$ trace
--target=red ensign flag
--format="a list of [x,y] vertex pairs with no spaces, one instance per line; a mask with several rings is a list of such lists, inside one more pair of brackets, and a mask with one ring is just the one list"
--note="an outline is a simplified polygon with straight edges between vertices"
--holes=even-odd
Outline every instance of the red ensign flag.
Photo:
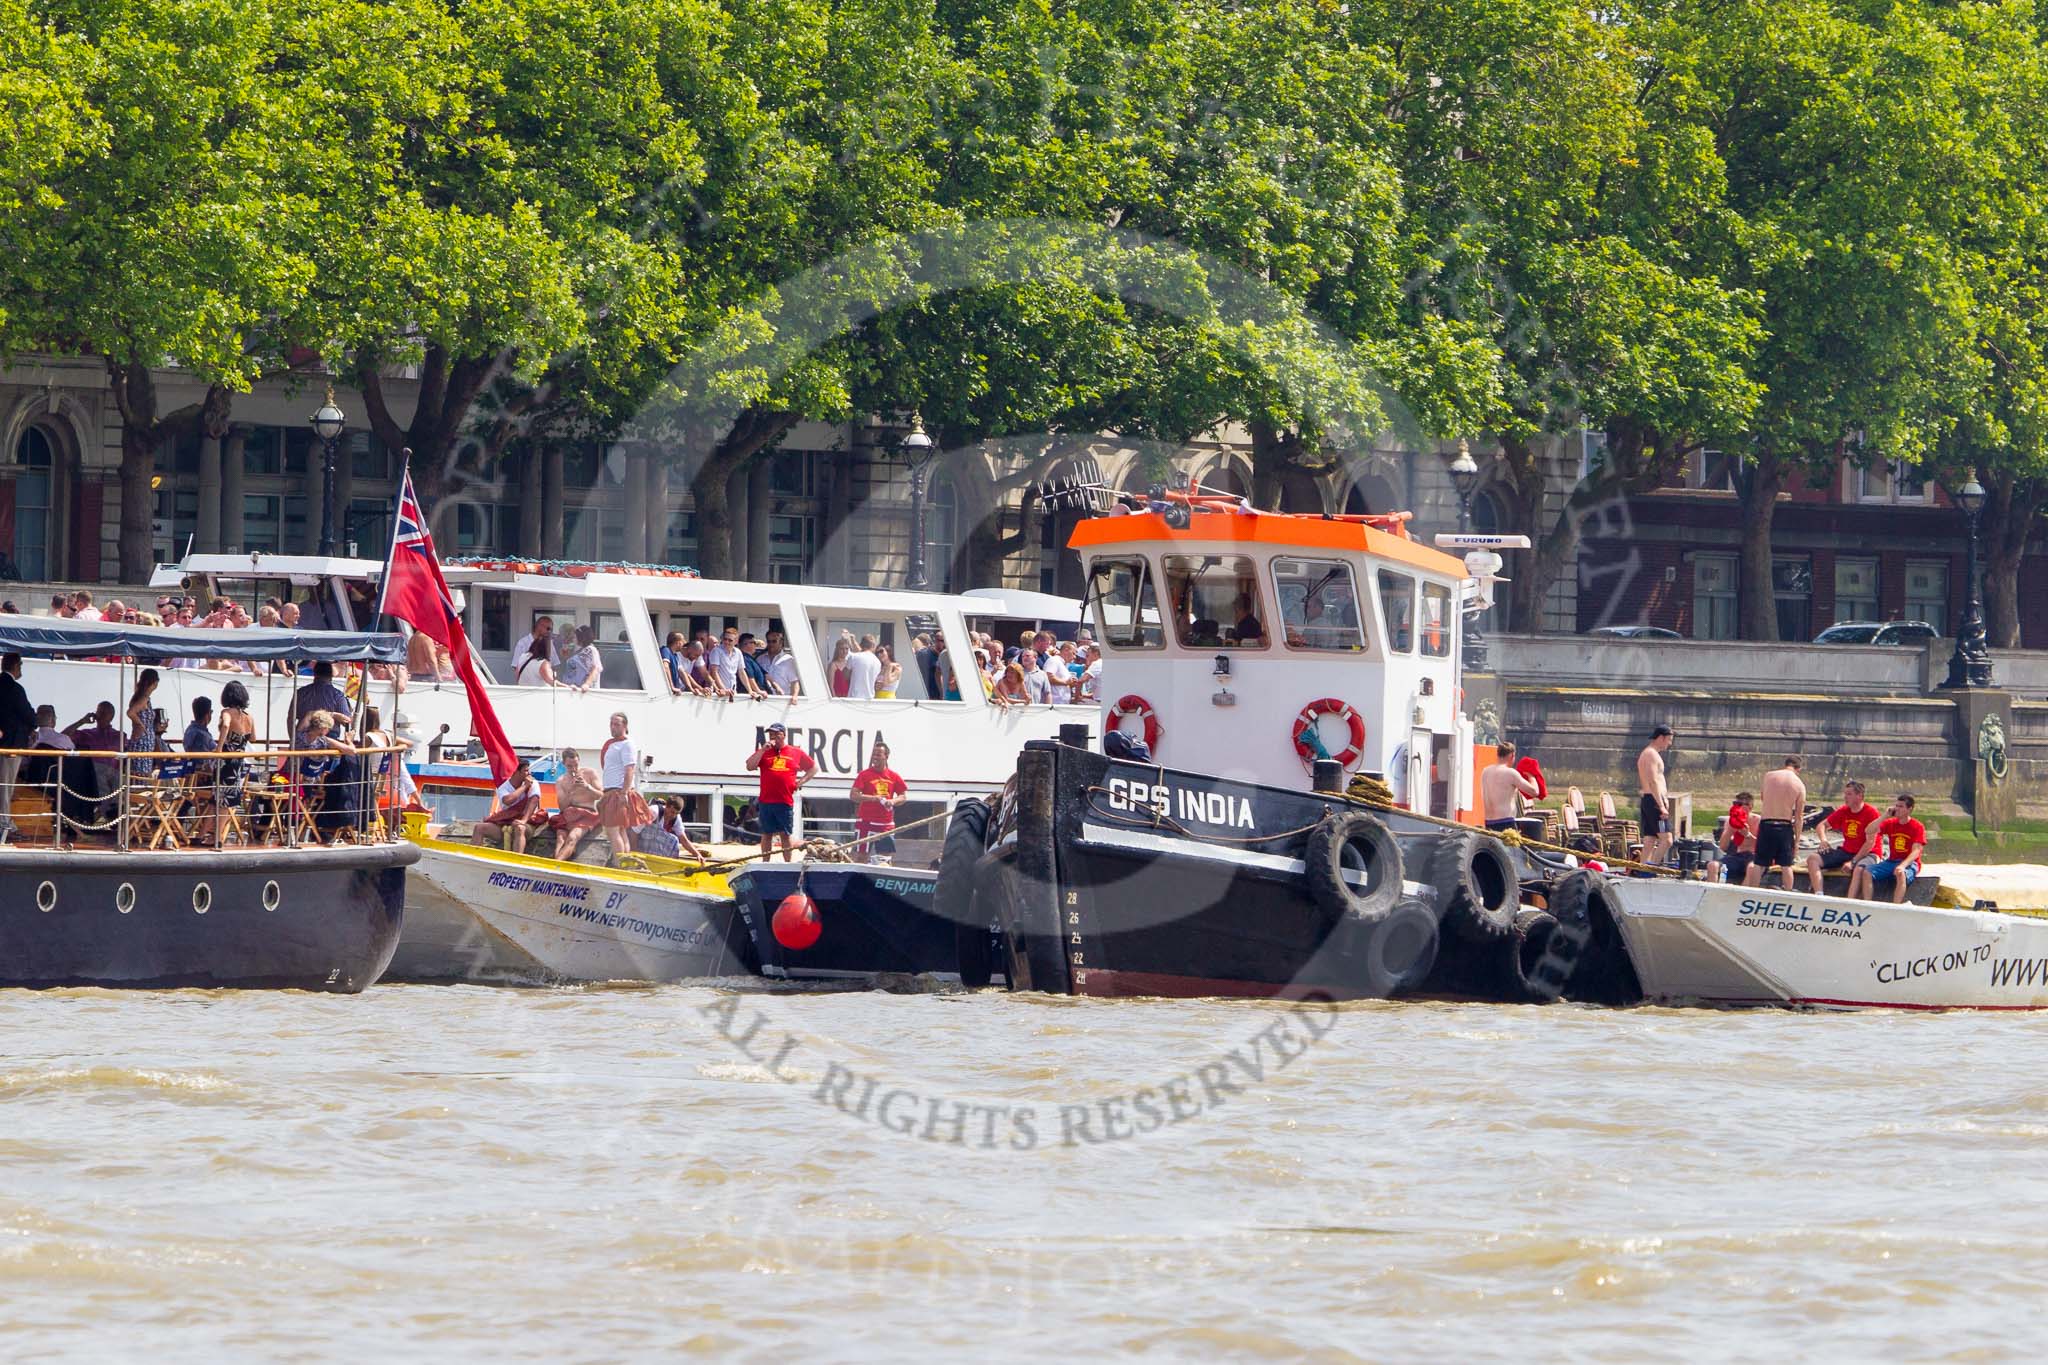
[[381,611],[403,621],[448,649],[458,678],[464,683],[470,708],[472,732],[483,745],[495,781],[507,780],[518,761],[492,705],[443,575],[425,520],[415,497],[408,469],[402,480],[391,552],[383,582]]

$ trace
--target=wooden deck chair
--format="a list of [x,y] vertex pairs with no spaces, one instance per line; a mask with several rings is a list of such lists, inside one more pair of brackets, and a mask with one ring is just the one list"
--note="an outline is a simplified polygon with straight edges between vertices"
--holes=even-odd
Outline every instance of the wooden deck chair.
[[288,833],[291,808],[295,798],[290,788],[263,781],[251,781],[244,785],[244,801],[258,841],[282,845],[289,842]]
[[218,788],[214,789],[214,812],[218,815],[217,836],[220,846],[224,847],[231,841],[245,846],[252,842],[245,812],[247,803],[246,788],[242,792],[242,801],[230,805],[224,798],[237,790],[231,787],[224,791]]
[[387,804],[394,800],[391,778],[392,752],[381,755],[375,775],[366,780],[362,813],[361,833],[364,840],[370,842],[382,842],[391,838],[390,826],[386,816]]
[[130,794],[131,841],[139,837],[149,850],[183,847],[186,841],[179,817],[186,795],[192,764],[181,760],[164,763],[153,772],[134,772],[129,776]]
[[334,766],[330,760],[289,760],[297,766],[290,782],[291,828],[301,842],[320,843],[321,835],[315,820],[317,809],[315,798],[319,782]]

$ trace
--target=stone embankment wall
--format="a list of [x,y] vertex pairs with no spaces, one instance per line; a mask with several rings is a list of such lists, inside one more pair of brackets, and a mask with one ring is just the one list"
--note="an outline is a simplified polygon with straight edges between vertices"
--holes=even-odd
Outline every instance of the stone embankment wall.
[[[1668,723],[1677,734],[1668,762],[1672,788],[1711,803],[1755,786],[1789,754],[1800,754],[1809,791],[1831,793],[1847,777],[1866,781],[1877,800],[1904,789],[1939,807],[1970,810],[1981,787],[2010,813],[2048,814],[2048,652],[1997,653],[1993,690],[1963,702],[1942,687],[1951,644],[1885,649],[1810,645],[1511,636],[1491,640],[1495,697],[1507,737],[1540,759],[1553,788],[1577,784],[1589,797],[1604,789],[1634,803],[1636,757],[1654,726]],[[2004,736],[2004,778],[1991,782],[1979,753],[1987,713]]]

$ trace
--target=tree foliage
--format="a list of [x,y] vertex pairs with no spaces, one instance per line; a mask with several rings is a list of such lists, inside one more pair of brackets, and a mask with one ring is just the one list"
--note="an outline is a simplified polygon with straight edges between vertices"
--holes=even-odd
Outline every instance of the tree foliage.
[[[2048,497],[2042,29],[2033,0],[1627,0],[1268,0],[463,0],[0,0],[0,355],[49,350],[100,357],[121,413],[123,576],[147,567],[150,474],[164,440],[226,421],[234,395],[263,378],[326,369],[359,384],[381,440],[411,447],[428,497],[491,496],[513,440],[627,437],[692,487],[706,569],[732,573],[728,482],[803,419],[920,412],[955,461],[972,462],[970,523],[1092,432],[1171,447],[1222,428],[1249,432],[1261,499],[1292,497],[1350,452],[1486,431],[1503,451],[1502,478],[1537,546],[1514,583],[1523,622],[1573,562],[1591,509],[1666,481],[1703,445],[1744,454],[1746,633],[1769,639],[1771,511],[1788,486],[1848,459],[1909,460],[1990,486],[1993,579],[2008,573]],[[1559,507],[1544,448],[1583,427],[1605,433],[1607,454]],[[204,396],[161,412],[154,377],[170,361]],[[1031,526],[990,526],[971,549],[980,575]],[[2017,616],[1994,582],[1994,634]],[[417,381],[416,405],[387,392],[399,372]]]

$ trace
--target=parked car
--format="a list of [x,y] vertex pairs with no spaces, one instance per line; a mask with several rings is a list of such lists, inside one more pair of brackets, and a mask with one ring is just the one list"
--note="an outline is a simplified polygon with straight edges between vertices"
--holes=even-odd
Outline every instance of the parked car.
[[1873,645],[1915,645],[1940,637],[1940,632],[1928,623],[1920,621],[1897,621],[1884,623],[1868,622],[1841,623],[1824,629],[1814,639],[1814,643]]
[[1588,631],[1589,635],[1610,638],[1637,639],[1684,639],[1678,632],[1665,628],[1647,625],[1620,625],[1598,627]]

